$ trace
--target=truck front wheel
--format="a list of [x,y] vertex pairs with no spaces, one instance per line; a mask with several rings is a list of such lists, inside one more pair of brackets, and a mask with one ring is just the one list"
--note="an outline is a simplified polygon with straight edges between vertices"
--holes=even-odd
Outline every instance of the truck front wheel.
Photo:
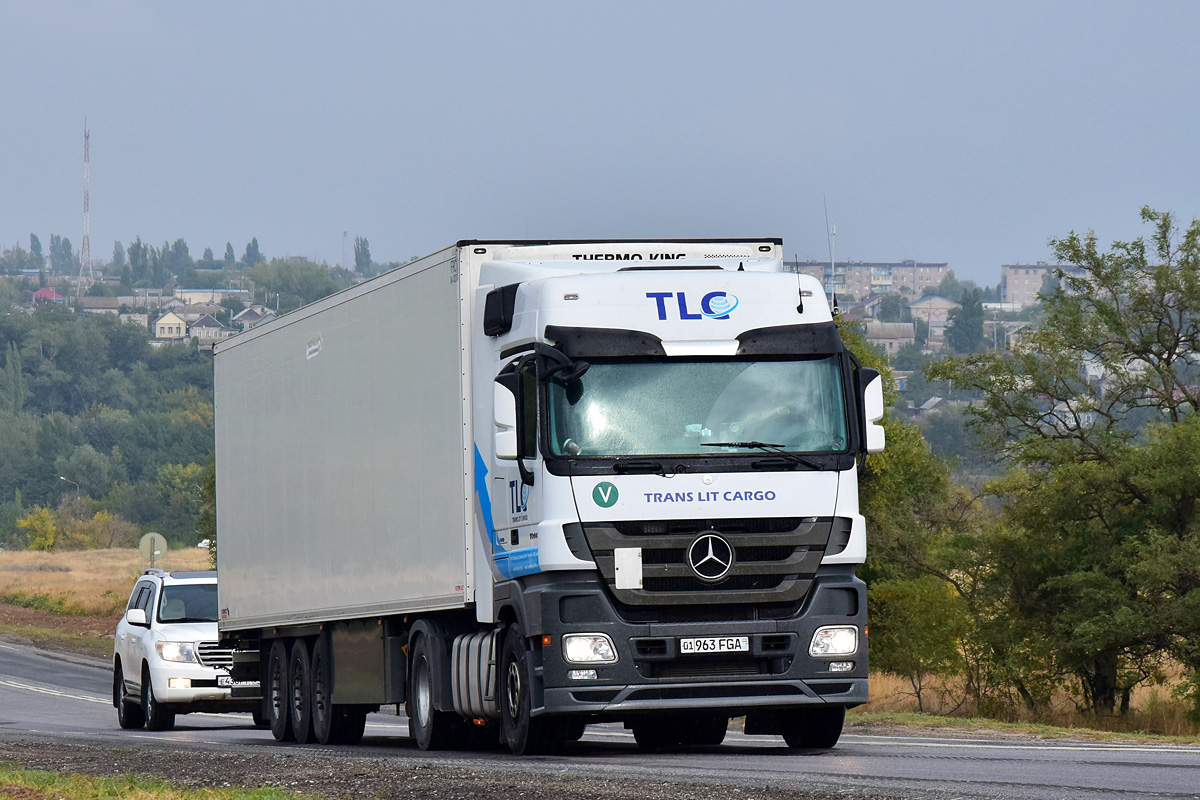
[[422,634],[413,646],[410,674],[410,684],[406,706],[406,712],[409,718],[410,734],[422,751],[452,749],[457,743],[458,736],[464,732],[462,723],[456,715],[436,710],[434,703],[434,676],[430,651],[430,638]]
[[290,741],[294,739],[288,714],[288,653],[284,640],[276,639],[272,644],[269,652],[264,689],[266,696],[266,718],[274,738],[278,741]]
[[499,687],[501,714],[501,730],[503,739],[513,753],[518,755],[552,753],[560,750],[564,742],[566,731],[558,720],[531,716],[531,682],[525,653],[526,638],[519,624],[514,623],[508,629],[504,638],[499,676]]
[[831,749],[837,744],[843,728],[846,708],[841,706],[821,707],[799,709],[788,715],[783,724],[783,736],[788,746],[793,749]]

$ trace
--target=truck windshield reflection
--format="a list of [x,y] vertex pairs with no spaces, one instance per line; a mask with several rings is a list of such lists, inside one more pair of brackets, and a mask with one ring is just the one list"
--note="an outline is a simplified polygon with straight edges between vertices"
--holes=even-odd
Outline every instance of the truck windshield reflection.
[[[836,356],[789,360],[735,360],[606,361],[594,359],[584,377],[566,384],[552,379],[547,383],[551,456],[561,457],[671,455],[713,455],[741,452],[736,444],[750,441],[771,443],[790,453],[845,453],[848,439],[840,363]],[[728,450],[719,445],[730,442]]]

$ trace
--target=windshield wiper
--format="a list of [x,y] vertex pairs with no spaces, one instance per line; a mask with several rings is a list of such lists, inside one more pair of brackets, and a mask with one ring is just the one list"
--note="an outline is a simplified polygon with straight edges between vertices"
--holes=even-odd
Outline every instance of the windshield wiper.
[[[786,450],[783,445],[756,441],[741,441],[739,442],[710,442],[700,443],[700,446],[717,447],[730,447],[756,449],[777,455],[791,463],[801,465],[816,470],[822,469],[821,465],[816,462]],[[756,462],[752,466],[758,467],[761,462]]]

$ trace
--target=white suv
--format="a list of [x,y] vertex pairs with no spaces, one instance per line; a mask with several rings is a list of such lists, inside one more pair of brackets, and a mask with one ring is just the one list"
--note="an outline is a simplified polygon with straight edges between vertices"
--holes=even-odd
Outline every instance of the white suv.
[[215,571],[166,573],[158,569],[148,569],[137,581],[115,633],[113,699],[121,728],[146,728],[155,732],[173,727],[176,714],[198,711],[253,712],[255,725],[261,725],[260,701],[232,699],[229,669],[232,663],[232,650],[219,645],[217,622],[217,575]]

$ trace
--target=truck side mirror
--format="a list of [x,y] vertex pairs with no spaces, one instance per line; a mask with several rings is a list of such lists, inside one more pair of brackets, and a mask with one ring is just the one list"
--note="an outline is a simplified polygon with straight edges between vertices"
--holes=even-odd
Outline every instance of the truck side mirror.
[[516,397],[512,390],[498,381],[494,385],[494,394],[495,454],[498,459],[516,460],[518,452],[518,444],[516,426]]
[[140,608],[134,608],[127,610],[125,615],[126,621],[131,625],[145,627],[149,626],[145,610]]
[[879,373],[872,370],[873,376],[863,375],[870,378],[863,391],[862,401],[864,417],[865,451],[869,453],[881,452],[885,446],[885,428],[879,423],[884,413],[884,404],[882,386],[882,378]]

